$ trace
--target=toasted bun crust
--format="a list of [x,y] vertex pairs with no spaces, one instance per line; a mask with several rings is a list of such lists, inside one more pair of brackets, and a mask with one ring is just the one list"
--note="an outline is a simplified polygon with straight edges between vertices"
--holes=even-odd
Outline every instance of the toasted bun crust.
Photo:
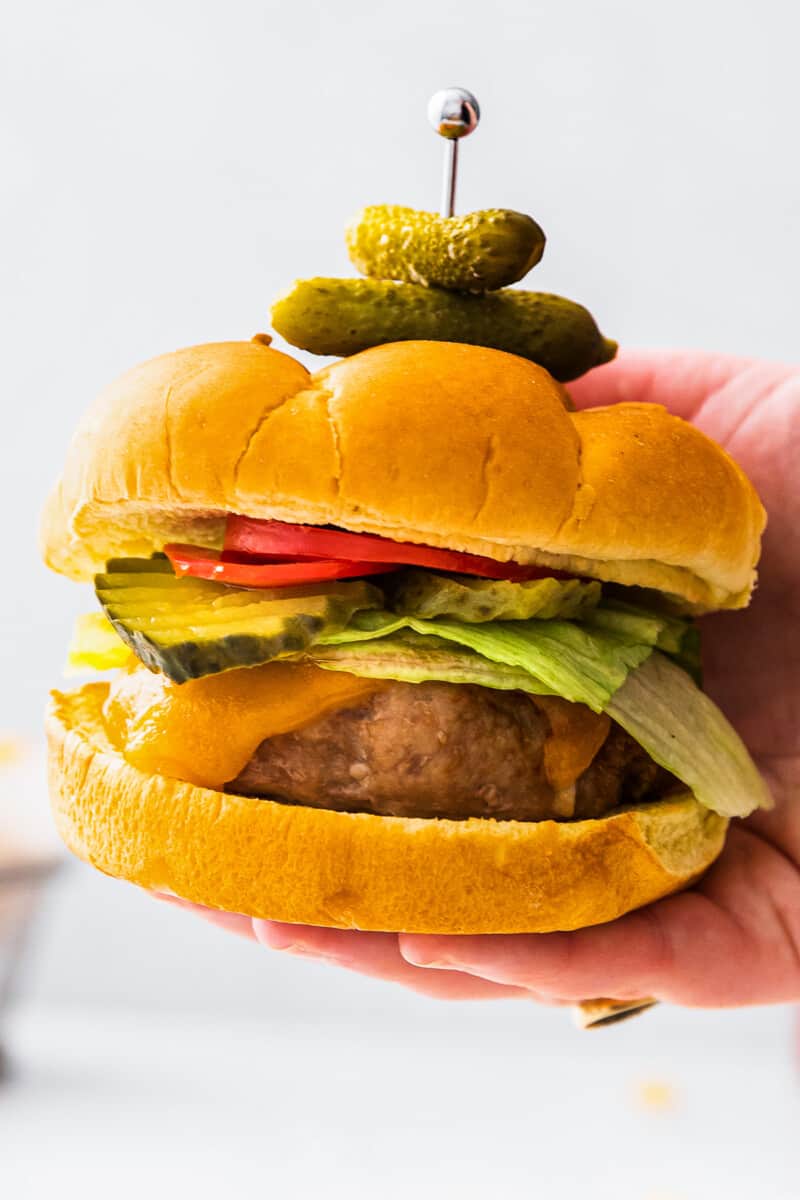
[[48,713],[51,793],[58,830],[73,852],[99,869],[149,889],[166,890],[209,907],[295,923],[373,930],[437,933],[544,932],[573,929],[609,920],[685,886],[708,866],[722,849],[727,822],[699,805],[689,793],[602,819],[571,823],[422,820],[333,812],[223,794],[160,776],[143,774],[127,764],[106,738],[100,713],[108,685],[97,683],[68,694],[55,693]]
[[170,540],[219,545],[226,511],[296,522],[324,524],[546,566],[668,592],[696,610],[746,605],[754,582],[764,513],[753,487],[733,460],[706,436],[659,406],[629,403],[577,413],[567,411],[564,391],[544,369],[518,357],[482,347],[438,342],[406,342],[376,347],[310,375],[301,364],[259,342],[204,345],[162,356],[131,370],[103,393],[82,423],[71,445],[62,479],[48,500],[42,527],[43,552],[50,567],[76,578],[87,578],[114,554],[148,554]]

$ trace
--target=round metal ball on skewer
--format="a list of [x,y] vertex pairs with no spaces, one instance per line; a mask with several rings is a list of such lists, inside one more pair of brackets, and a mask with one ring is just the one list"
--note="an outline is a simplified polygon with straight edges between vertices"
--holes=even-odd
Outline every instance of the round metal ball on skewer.
[[431,98],[428,105],[428,118],[433,128],[443,136],[449,139],[458,139],[474,131],[480,121],[480,108],[477,100],[473,94],[464,88],[452,87],[437,91]]
[[458,141],[473,132],[480,120],[480,107],[474,95],[464,88],[451,87],[436,92],[431,98],[428,105],[428,119],[434,130],[446,139],[444,171],[440,212],[443,217],[451,217],[454,213],[458,158]]

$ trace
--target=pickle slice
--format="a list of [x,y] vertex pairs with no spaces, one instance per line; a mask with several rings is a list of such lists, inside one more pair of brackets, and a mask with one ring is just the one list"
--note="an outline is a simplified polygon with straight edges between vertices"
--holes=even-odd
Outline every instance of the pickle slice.
[[523,278],[542,257],[545,244],[545,234],[530,216],[509,209],[490,209],[447,218],[437,214],[394,205],[365,207],[346,228],[346,242],[351,261],[362,274],[381,280],[397,280],[460,291],[481,292],[502,288]]
[[109,560],[106,565],[106,570],[115,576],[120,573],[140,573],[174,575],[174,571],[170,562],[166,555],[162,553],[154,553],[149,558],[133,557],[116,558]]
[[482,579],[463,575],[444,575],[422,570],[412,569],[398,573],[387,582],[388,599],[392,610],[400,614],[430,619],[441,617],[472,623],[481,623],[494,620],[516,620],[543,619],[581,620],[596,608],[601,598],[601,585],[598,581],[564,580],[548,577],[521,582]]
[[306,650],[318,636],[342,630],[356,611],[383,607],[383,593],[366,581],[351,581],[273,589],[238,589],[212,581],[178,578],[159,560],[125,560],[112,560],[94,582],[98,599],[118,634],[145,665],[178,683],[237,667],[259,665],[277,657]]
[[583,306],[556,295],[507,289],[478,297],[408,284],[365,279],[318,278],[299,281],[272,306],[272,326],[290,344],[319,355],[347,356],[380,344],[408,340],[438,340],[481,345],[516,354],[545,367],[558,381],[567,382],[615,356],[616,343],[603,337],[590,313]]

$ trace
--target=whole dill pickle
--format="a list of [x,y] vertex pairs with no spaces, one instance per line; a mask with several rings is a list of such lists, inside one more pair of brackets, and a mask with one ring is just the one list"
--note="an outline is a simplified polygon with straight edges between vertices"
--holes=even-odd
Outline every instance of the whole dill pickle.
[[509,289],[477,297],[409,284],[364,279],[318,278],[298,281],[272,306],[272,327],[290,344],[319,355],[348,356],[378,344],[408,340],[439,340],[481,345],[516,354],[545,367],[558,381],[567,382],[615,356],[617,344],[603,337],[590,313],[582,306],[560,296]]
[[437,214],[400,206],[383,205],[364,208],[347,227],[345,236],[351,261],[362,274],[373,278],[408,282],[460,291],[481,292],[498,289],[520,280],[541,259],[545,244],[545,234],[531,217],[513,210],[492,209],[446,218]]

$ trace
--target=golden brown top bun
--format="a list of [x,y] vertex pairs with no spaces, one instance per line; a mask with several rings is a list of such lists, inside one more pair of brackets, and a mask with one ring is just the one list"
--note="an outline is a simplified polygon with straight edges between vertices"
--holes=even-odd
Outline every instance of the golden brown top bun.
[[405,342],[379,346],[311,374],[295,360],[257,341],[210,344],[167,354],[138,366],[112,384],[89,410],[70,445],[63,476],[48,500],[42,523],[43,552],[49,566],[76,579],[88,578],[112,555],[149,554],[171,540],[218,546],[226,512],[319,525],[324,524],[557,569],[667,592],[695,610],[744,606],[752,590],[764,513],[754,489],[735,462],[709,438],[657,405],[623,404],[577,413],[566,410],[564,391],[544,369],[515,356],[487,348],[442,342]]
[[167,891],[210,907],[299,924],[429,933],[508,933],[568,930],[610,920],[685,886],[708,867],[722,849],[728,822],[700,805],[689,792],[612,813],[601,820],[521,822],[489,819],[429,820],[345,813],[230,795],[133,768],[107,740],[101,714],[109,685],[98,682],[67,694],[54,694],[48,716],[50,790],[58,830],[70,849],[96,868],[149,889]]

